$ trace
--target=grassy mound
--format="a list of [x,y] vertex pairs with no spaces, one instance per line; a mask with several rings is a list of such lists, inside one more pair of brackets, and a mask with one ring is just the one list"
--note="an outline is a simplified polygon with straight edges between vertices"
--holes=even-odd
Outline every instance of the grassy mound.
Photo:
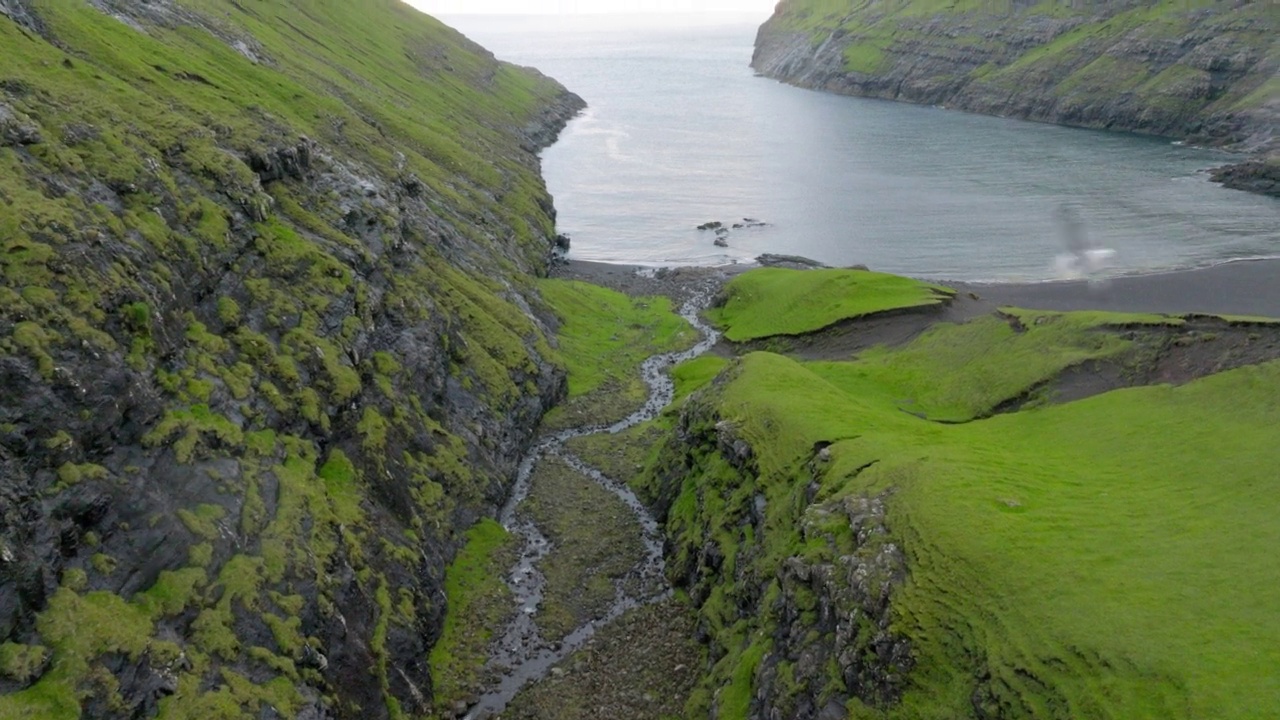
[[[845,437],[830,448],[831,464],[821,477],[822,495],[873,494],[893,488],[888,527],[904,546],[912,576],[894,600],[895,628],[913,641],[917,663],[901,705],[866,717],[931,718],[965,710],[979,685],[989,704],[1040,717],[1255,717],[1260,709],[1280,710],[1280,691],[1270,670],[1280,658],[1280,625],[1268,610],[1280,602],[1280,568],[1268,558],[1280,535],[1271,519],[1280,509],[1280,485],[1273,471],[1280,453],[1269,439],[1279,419],[1280,362],[1234,371],[1176,388],[1156,387],[1118,391],[1079,402],[954,426],[937,425],[902,414],[890,405],[847,394],[791,360],[764,354],[749,356],[721,399],[720,411],[758,453],[765,493],[781,493],[815,443]],[[786,527],[787,503],[771,519]]]
[[804,362],[762,351],[735,360],[716,383],[690,398],[664,448],[637,484],[658,502],[669,499],[670,572],[694,600],[717,659],[686,711],[721,718],[791,715],[838,702],[852,718],[1044,717],[1049,718],[1254,718],[1280,713],[1280,686],[1271,670],[1280,659],[1280,622],[1267,610],[1280,604],[1280,567],[1270,559],[1280,533],[1272,519],[1280,510],[1279,447],[1269,439],[1280,421],[1280,361],[1225,371],[1181,385],[1134,387],[993,416],[993,408],[1084,362],[1144,362],[1144,332],[1181,331],[1187,320],[1160,316],[1006,311],[962,325],[940,324],[901,348],[876,348],[846,362]]
[[953,293],[942,287],[894,275],[849,269],[794,270],[779,268],[760,268],[740,275],[726,285],[724,301],[707,315],[724,329],[724,337],[732,341],[740,342],[780,335],[796,335],[819,330],[841,321],[884,311],[941,304]]

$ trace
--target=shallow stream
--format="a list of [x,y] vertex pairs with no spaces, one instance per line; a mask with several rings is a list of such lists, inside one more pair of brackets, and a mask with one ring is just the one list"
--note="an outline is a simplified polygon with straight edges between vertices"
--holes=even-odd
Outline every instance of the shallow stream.
[[[501,679],[478,699],[465,716],[466,720],[483,720],[501,713],[522,688],[546,676],[554,665],[580,647],[602,627],[631,609],[666,598],[672,592],[665,576],[662,528],[631,489],[592,467],[568,451],[564,444],[574,438],[602,433],[615,434],[657,417],[674,399],[674,384],[667,372],[670,367],[706,353],[719,340],[719,333],[700,319],[700,312],[708,306],[711,291],[703,288],[683,304],[679,314],[701,333],[703,339],[686,351],[653,355],[641,364],[642,377],[650,392],[642,408],[614,424],[582,426],[563,430],[539,440],[522,459],[513,489],[499,517],[500,523],[524,542],[521,556],[506,578],[518,610],[508,625],[497,634],[488,665]],[[607,612],[579,626],[558,642],[550,642],[541,636],[536,617],[548,583],[538,565],[552,550],[552,542],[521,508],[529,495],[533,473],[539,462],[556,457],[618,497],[636,515],[642,529],[645,557],[616,587],[616,597]]]

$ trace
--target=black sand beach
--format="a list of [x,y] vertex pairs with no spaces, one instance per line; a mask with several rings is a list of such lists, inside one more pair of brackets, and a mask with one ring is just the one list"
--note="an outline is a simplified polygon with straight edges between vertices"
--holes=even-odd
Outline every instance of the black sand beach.
[[[1206,268],[1121,277],[1094,284],[1082,281],[994,284],[941,283],[954,288],[963,294],[972,293],[978,296],[983,306],[1008,306],[1059,311],[1082,310],[1252,316],[1280,318],[1280,259],[1233,262]],[[646,268],[642,266],[571,260],[553,271],[554,276],[591,282],[626,292],[674,294],[690,279],[712,273],[728,277],[756,266],[747,264],[712,267]]]
[[972,292],[998,305],[1053,310],[1096,310],[1177,314],[1193,313],[1273,317],[1280,318],[1280,259],[1235,262],[1204,268],[1117,278],[1094,285],[1081,281],[1022,284],[953,284],[958,290]]

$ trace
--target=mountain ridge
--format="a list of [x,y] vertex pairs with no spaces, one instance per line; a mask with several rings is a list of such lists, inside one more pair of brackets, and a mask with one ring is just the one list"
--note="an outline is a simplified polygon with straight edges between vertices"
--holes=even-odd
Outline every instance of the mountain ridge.
[[980,113],[1077,126],[1144,133],[1242,152],[1252,159],[1221,175],[1226,184],[1269,194],[1280,193],[1271,175],[1280,162],[1280,10],[1268,2],[1131,3],[1109,2],[1081,6],[1042,2],[984,3],[959,2],[820,0],[783,0],[759,30],[751,64],[760,74],[796,85],[839,93],[942,106]]

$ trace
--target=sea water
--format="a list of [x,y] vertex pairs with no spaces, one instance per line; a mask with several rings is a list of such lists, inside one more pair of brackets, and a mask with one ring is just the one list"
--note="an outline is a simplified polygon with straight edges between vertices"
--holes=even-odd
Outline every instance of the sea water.
[[[1050,280],[1063,272],[1064,232],[1055,219],[1066,205],[1075,209],[1088,243],[1106,256],[1105,272],[1119,274],[1214,264],[1234,259],[1280,255],[1280,201],[1211,184],[1204,170],[1231,161],[1233,156],[1149,137],[1063,127],[799,89],[755,75],[748,65],[760,17],[673,15],[669,16],[457,16],[443,18],[504,60],[536,67],[583,97],[590,105],[543,154],[543,172],[559,213],[559,229],[572,237],[571,258],[643,264],[717,264],[746,260],[766,252],[807,256],[832,265],[864,264],[874,269],[925,277],[978,281]],[[715,220],[732,228],[718,248],[715,232],[694,227]],[[733,230],[748,217],[768,224]]]

